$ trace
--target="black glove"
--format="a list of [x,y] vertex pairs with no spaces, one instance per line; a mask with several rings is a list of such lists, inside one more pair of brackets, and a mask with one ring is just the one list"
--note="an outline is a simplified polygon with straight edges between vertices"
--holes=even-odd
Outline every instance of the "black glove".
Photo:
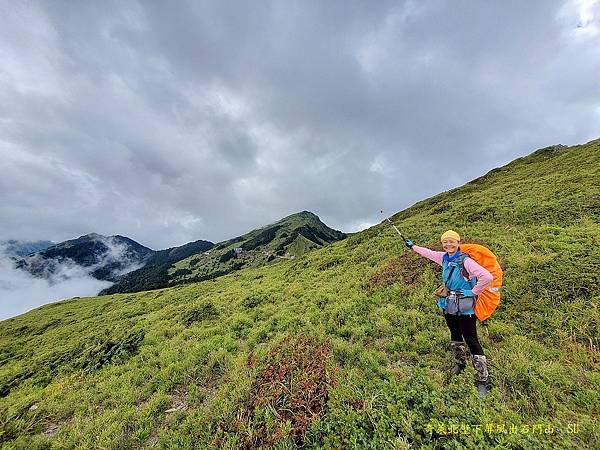
[[412,249],[413,245],[415,245],[413,241],[409,239],[404,239],[405,244],[407,247]]

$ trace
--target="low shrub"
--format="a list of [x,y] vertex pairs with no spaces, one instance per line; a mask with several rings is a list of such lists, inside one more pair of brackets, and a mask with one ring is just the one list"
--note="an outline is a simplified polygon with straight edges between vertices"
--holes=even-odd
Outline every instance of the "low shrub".
[[232,425],[241,437],[239,448],[252,449],[264,446],[270,447],[288,438],[292,439],[297,445],[301,445],[304,435],[312,424],[320,417],[324,416],[330,389],[335,383],[334,371],[329,370],[328,365],[332,355],[330,341],[321,342],[315,337],[301,335],[297,337],[287,336],[267,354],[263,360],[257,362],[253,354],[249,355],[247,365],[257,371],[256,376],[251,385],[249,397],[237,415],[239,419]]

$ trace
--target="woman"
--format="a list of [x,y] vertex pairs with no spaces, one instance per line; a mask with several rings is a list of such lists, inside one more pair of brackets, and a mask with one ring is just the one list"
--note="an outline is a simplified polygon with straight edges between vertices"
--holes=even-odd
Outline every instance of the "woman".
[[436,251],[415,245],[412,241],[406,239],[406,245],[417,253],[442,266],[443,270],[442,275],[443,281],[449,292],[447,297],[438,299],[438,305],[444,312],[444,317],[450,331],[451,337],[450,345],[456,365],[452,370],[453,374],[461,373],[466,365],[465,341],[472,355],[472,362],[476,372],[476,380],[479,393],[483,397],[487,392],[487,386],[488,374],[486,358],[477,336],[476,325],[476,318],[474,310],[476,297],[492,282],[493,278],[489,271],[460,251],[460,235],[451,229],[442,234],[441,239],[444,252]]

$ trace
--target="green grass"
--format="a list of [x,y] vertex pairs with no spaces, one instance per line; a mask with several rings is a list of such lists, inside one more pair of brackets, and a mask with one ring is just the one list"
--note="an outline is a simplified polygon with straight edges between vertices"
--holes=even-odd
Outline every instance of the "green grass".
[[[47,305],[0,324],[0,440],[4,448],[240,448],[251,444],[282,448],[600,448],[600,311],[600,173],[600,141],[559,151],[546,149],[514,162],[464,186],[423,201],[391,218],[416,243],[432,245],[447,228],[457,229],[463,237],[483,241],[499,255],[505,274],[502,304],[486,326],[479,326],[480,338],[490,362],[491,394],[480,400],[473,384],[473,368],[450,380],[449,334],[430,293],[438,282],[431,263],[425,264],[419,277],[407,284],[402,271],[388,270],[407,250],[385,223],[298,258],[259,268],[248,268],[217,279],[160,290],[73,300]],[[331,348],[314,378],[301,376],[316,358],[301,342]],[[303,416],[297,412],[316,399],[302,397],[301,393],[321,392],[322,406]],[[276,381],[286,388],[276,392],[264,390]],[[296,420],[308,420],[308,427],[298,427]]]

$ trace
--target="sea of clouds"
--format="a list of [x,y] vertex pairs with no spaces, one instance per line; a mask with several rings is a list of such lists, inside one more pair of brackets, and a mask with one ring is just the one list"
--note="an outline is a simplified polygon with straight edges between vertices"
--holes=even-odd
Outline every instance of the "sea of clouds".
[[[112,285],[113,283],[94,278],[91,273],[98,268],[115,261],[123,261],[127,259],[125,246],[116,242],[110,238],[100,237],[109,250],[103,254],[97,263],[87,267],[83,267],[68,259],[59,262],[54,260],[49,267],[53,269],[45,272],[43,278],[34,276],[24,270],[14,267],[17,259],[8,253],[5,243],[0,243],[0,321],[23,313],[42,305],[74,297],[96,296],[99,291]],[[134,261],[127,261],[126,267],[114,275],[120,275],[139,268],[144,265]],[[28,257],[31,264],[40,259],[38,255]]]

